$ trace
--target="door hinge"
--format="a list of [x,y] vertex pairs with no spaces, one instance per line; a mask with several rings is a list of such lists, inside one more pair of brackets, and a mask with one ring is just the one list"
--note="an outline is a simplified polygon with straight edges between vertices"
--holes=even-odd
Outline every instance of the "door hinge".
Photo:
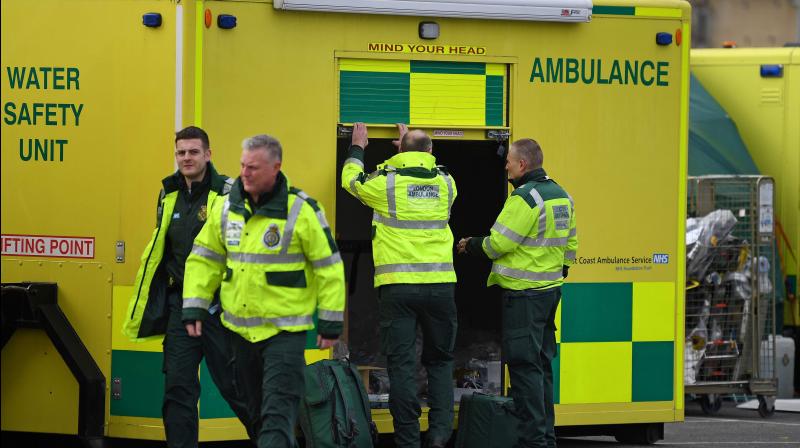
[[121,378],[117,377],[113,377],[111,385],[111,395],[112,399],[117,400],[121,400],[122,387],[121,384]]

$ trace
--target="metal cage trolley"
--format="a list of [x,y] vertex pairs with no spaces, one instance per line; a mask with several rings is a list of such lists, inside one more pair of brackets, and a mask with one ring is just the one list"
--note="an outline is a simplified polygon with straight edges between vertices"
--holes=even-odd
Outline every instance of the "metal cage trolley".
[[687,274],[684,381],[686,394],[698,395],[704,413],[713,414],[721,407],[721,394],[737,394],[756,395],[759,401],[758,413],[765,418],[773,413],[777,384],[775,376],[775,263],[773,207],[774,199],[774,180],[765,176],[710,176],[689,177],[686,236],[687,252]]

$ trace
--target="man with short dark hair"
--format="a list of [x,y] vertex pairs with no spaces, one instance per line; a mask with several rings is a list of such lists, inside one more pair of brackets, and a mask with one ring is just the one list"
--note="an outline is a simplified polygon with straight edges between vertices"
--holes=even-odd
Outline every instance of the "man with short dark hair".
[[248,420],[244,401],[237,397],[229,371],[230,349],[219,322],[218,299],[213,304],[203,337],[199,339],[190,337],[181,320],[184,270],[194,239],[206,221],[209,206],[216,197],[228,194],[232,180],[217,173],[211,161],[211,149],[207,133],[199,127],[190,126],[175,133],[175,160],[178,170],[163,180],[157,208],[157,226],[143,254],[123,330],[126,335],[135,340],[145,340],[163,337],[165,385],[162,412],[168,447],[198,447],[198,403],[200,392],[198,373],[201,360],[205,357],[212,378],[223,397],[243,422]]
[[387,356],[390,391],[389,405],[395,433],[395,445],[399,447],[418,447],[420,443],[419,418],[421,414],[415,377],[416,367],[416,330],[418,323],[423,333],[422,363],[428,374],[429,428],[427,442],[428,447],[444,447],[451,435],[453,416],[453,351],[457,326],[457,316],[454,296],[456,277],[453,266],[453,236],[448,224],[451,206],[457,195],[455,182],[444,167],[438,166],[433,155],[431,138],[421,130],[407,131],[406,125],[398,124],[400,138],[396,143],[400,152],[379,166],[378,170],[368,176],[364,171],[364,152],[368,142],[366,125],[355,122],[349,156],[342,169],[342,187],[364,204],[373,209],[373,254],[375,269],[375,286],[378,291],[382,351]]
[[190,336],[203,337],[215,291],[221,287],[222,324],[234,334],[237,357],[234,364],[248,397],[249,413],[257,417],[257,429],[254,439],[260,448],[293,448],[296,444],[294,430],[298,409],[304,388],[303,375],[306,332],[314,328],[315,310],[317,318],[317,344],[320,349],[332,348],[343,328],[345,296],[343,264],[321,205],[301,190],[292,187],[282,171],[282,148],[278,140],[267,135],[257,135],[243,141],[240,177],[236,180],[228,196],[215,201],[210,209],[207,223],[196,239],[186,265],[186,278],[183,301],[183,319]]
[[510,194],[488,237],[463,238],[458,245],[458,251],[493,261],[487,285],[498,285],[503,289],[502,326],[503,337],[502,358],[508,366],[511,383],[510,390],[520,422],[518,447],[555,447],[552,360],[556,354],[555,315],[561,295],[561,287],[575,258],[578,244],[573,199],[563,188],[547,176],[543,168],[543,153],[538,143],[531,139],[521,139],[511,145],[506,164],[509,180],[516,189]]

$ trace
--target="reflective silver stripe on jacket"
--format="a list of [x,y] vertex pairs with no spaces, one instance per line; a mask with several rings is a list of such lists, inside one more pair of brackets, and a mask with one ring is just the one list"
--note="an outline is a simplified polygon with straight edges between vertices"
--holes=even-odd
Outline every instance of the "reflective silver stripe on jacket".
[[404,229],[442,229],[447,227],[448,221],[446,220],[400,220],[396,218],[387,218],[375,212],[372,217],[374,221],[390,227]]
[[452,182],[452,178],[447,174],[442,174],[446,182],[448,190],[448,221],[450,217],[450,211],[453,204],[453,200],[454,192]]
[[396,179],[396,171],[389,171],[387,174],[387,182],[386,186],[387,190],[387,195],[388,213],[391,218],[397,218],[396,203],[395,191]]
[[531,272],[507,267],[496,264],[493,264],[491,272],[498,274],[507,276],[512,278],[533,281],[545,281],[558,280],[562,278],[562,271],[560,267],[558,271],[548,272]]
[[546,209],[545,204],[543,199],[536,189],[532,188],[530,191],[530,194],[533,198],[537,205],[540,210],[538,221],[538,230],[535,239],[543,238],[546,230]]
[[190,253],[207,259],[221,264],[225,264],[225,256],[217,253],[205,247],[195,244],[194,244]]
[[571,237],[573,237],[577,235],[577,228],[572,228],[570,231],[568,236]]
[[208,309],[211,303],[211,300],[207,300],[202,298],[184,298],[182,308],[195,308]]
[[520,245],[526,238],[526,237],[517,233],[499,222],[495,222],[495,223],[492,227],[492,229],[511,240]]
[[483,239],[483,242],[484,246],[488,257],[493,260],[498,258],[502,255],[499,253],[493,248],[491,244],[490,237],[488,236]]
[[227,245],[226,244],[226,231],[228,219],[228,215],[230,206],[229,198],[226,197],[222,210],[221,215],[221,219],[220,223],[221,229],[221,235],[223,246]]
[[297,193],[296,198],[288,215],[284,228],[281,244],[280,254],[287,254],[293,235],[295,226],[304,202],[308,196],[301,191]]
[[566,251],[564,257],[567,260],[574,261],[576,257],[576,251],[572,250],[570,251]]
[[313,325],[313,320],[312,316],[290,316],[269,318],[265,317],[241,317],[233,315],[229,311],[224,311],[223,314],[224,319],[229,323],[238,327],[245,327],[250,328],[263,326],[268,323],[272,324],[278,327],[289,327],[305,325]]
[[492,229],[515,242],[524,246],[531,247],[559,247],[566,246],[568,242],[568,237],[563,237],[543,238],[533,239],[529,237],[524,237],[509,228],[496,221],[492,228]]
[[400,263],[396,264],[389,264],[376,266],[375,271],[375,275],[399,272],[442,272],[451,271],[454,269],[452,263]]
[[318,318],[329,321],[344,321],[344,312],[340,311],[334,311],[318,309]]
[[364,164],[360,159],[352,157],[346,159],[344,163],[345,165],[350,163],[355,164],[362,168],[363,169],[364,168]]
[[305,256],[302,254],[284,254],[278,253],[260,254],[237,252],[228,252],[228,260],[246,263],[266,264],[271,263],[298,263],[305,262]]
[[324,258],[316,261],[312,261],[312,266],[316,269],[332,265],[342,261],[340,252],[336,252],[330,256]]
[[358,179],[358,175],[352,177],[349,184],[350,186],[350,190],[357,199],[363,204],[365,204],[365,203],[358,192],[356,187],[356,183]]

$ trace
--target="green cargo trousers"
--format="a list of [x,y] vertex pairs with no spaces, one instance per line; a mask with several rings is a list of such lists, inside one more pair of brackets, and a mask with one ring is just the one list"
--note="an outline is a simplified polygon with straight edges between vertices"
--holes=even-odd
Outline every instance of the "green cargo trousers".
[[265,340],[253,343],[225,328],[236,339],[233,343],[235,383],[239,396],[247,400],[248,413],[254,416],[257,437],[251,438],[259,448],[296,448],[295,428],[301,399],[304,393],[304,380],[306,332],[282,332]]
[[457,329],[457,313],[454,297],[455,284],[451,283],[435,284],[406,284],[386,285],[379,287],[379,310],[382,353],[387,356],[390,390],[389,407],[393,420],[395,434],[394,438],[396,447],[420,447],[419,419],[421,410],[417,395],[416,372],[416,326],[420,325],[423,336],[423,349],[421,361],[428,374],[428,387],[429,421],[428,443],[437,442],[445,444],[452,434],[453,410],[453,351]]
[[[218,312],[203,322],[202,336],[198,338],[190,337],[182,321],[182,293],[179,289],[171,290],[168,297],[170,310],[166,332],[163,343],[165,383],[165,390],[162,408],[163,419],[168,448],[198,447],[198,402],[200,394],[200,385],[198,375],[201,360],[205,357],[211,377],[223,397],[237,416],[243,422],[249,421],[245,400],[238,397],[234,385],[231,373],[232,359],[229,336],[223,331]],[[246,425],[248,432],[254,430]]]
[[502,359],[508,366],[511,383],[510,392],[520,421],[519,428],[520,437],[517,446],[522,447],[556,447],[554,427],[553,379],[551,363],[556,354],[557,349],[555,337],[555,315],[561,295],[560,287],[542,290],[504,291],[502,295],[503,306],[502,313]]

